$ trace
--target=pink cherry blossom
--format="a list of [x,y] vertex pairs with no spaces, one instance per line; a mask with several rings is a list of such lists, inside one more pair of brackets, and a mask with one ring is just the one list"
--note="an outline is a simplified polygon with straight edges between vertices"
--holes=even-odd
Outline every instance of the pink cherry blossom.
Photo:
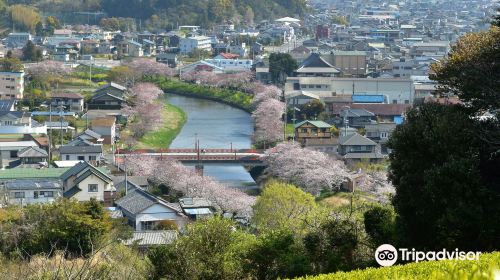
[[348,171],[343,162],[330,157],[324,153],[300,147],[298,143],[281,143],[275,147],[266,151],[264,160],[267,165],[266,172],[270,175],[294,184],[311,193],[317,195],[324,189],[329,190],[338,190],[343,182],[348,177]]

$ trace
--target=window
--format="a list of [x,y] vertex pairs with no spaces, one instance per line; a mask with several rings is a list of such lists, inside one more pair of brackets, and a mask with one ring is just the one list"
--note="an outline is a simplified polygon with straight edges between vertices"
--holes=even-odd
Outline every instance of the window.
[[394,99],[393,102],[393,104],[397,104],[397,100]]
[[10,158],[17,158],[18,156],[18,151],[16,150],[12,150],[14,151],[10,151]]
[[89,156],[89,161],[95,161],[96,160],[96,156]]
[[316,89],[317,88],[321,89],[322,86],[320,85],[316,85]]
[[381,132],[380,136],[381,134],[381,138],[387,138],[387,132]]
[[13,122],[11,121],[4,121],[4,123],[6,126],[13,125]]
[[39,192],[38,191],[34,191],[34,199],[38,199],[39,195]]
[[301,131],[303,133],[307,133],[307,129],[306,128],[302,128]]
[[77,160],[82,161],[86,160],[85,159],[85,157],[83,156],[79,156],[78,155]]
[[52,191],[41,191],[40,194],[40,196],[49,197],[54,197],[54,192]]
[[151,230],[155,229],[155,222],[153,221],[144,221],[142,222],[141,223],[141,230]]
[[17,198],[25,198],[25,192],[14,192],[14,197]]
[[98,192],[98,185],[96,184],[89,184],[88,187],[88,192]]
[[65,158],[66,160],[70,160],[70,156],[68,155],[66,155]]

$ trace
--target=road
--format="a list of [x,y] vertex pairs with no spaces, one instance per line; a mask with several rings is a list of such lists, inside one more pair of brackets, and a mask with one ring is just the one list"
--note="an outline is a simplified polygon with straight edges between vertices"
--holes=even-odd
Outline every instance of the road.
[[264,49],[267,52],[271,52],[269,53],[275,52],[284,53],[288,53],[296,47],[297,47],[301,46],[303,42],[309,39],[310,38],[295,38],[291,40],[291,41],[280,46],[265,46]]

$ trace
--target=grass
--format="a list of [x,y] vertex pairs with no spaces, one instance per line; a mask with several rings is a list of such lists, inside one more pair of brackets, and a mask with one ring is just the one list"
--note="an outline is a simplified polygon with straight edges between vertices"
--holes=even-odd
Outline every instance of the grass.
[[289,135],[293,135],[294,133],[294,124],[292,123],[287,123],[286,128],[286,134]]
[[162,117],[165,121],[164,127],[154,132],[150,132],[145,135],[138,141],[137,148],[150,148],[154,149],[163,148],[168,148],[180,131],[185,123],[187,119],[186,113],[179,108],[171,104],[165,103],[165,106],[162,112]]

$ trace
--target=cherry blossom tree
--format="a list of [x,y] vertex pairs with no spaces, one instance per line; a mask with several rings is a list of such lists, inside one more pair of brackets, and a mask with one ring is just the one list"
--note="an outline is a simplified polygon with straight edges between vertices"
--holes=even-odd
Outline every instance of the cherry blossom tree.
[[163,92],[159,87],[152,83],[140,83],[136,85],[131,89],[131,97],[133,97],[135,102],[136,106],[138,106],[153,102],[163,94]]
[[139,83],[131,89],[132,104],[128,104],[122,108],[122,114],[129,117],[129,128],[135,138],[138,139],[148,132],[152,131],[162,126],[164,122],[163,118],[161,116],[163,105],[156,101],[163,93],[161,89],[152,83]]
[[147,76],[151,77],[154,76],[172,77],[175,75],[175,71],[169,67],[165,64],[154,61],[156,60],[145,58],[138,58],[126,64],[132,71],[137,79]]
[[50,78],[58,77],[62,77],[66,76],[70,74],[72,70],[70,67],[66,66],[61,62],[49,60],[46,61],[30,65],[26,68],[27,73],[34,79],[39,80],[44,80]]
[[274,99],[278,100],[280,98],[281,90],[275,86],[274,85],[270,86],[266,86],[259,83],[254,89],[255,93],[253,99],[253,103],[257,108],[257,105],[269,99]]
[[255,202],[255,198],[239,190],[224,185],[210,177],[200,175],[194,170],[186,167],[176,160],[169,159],[158,161],[145,156],[135,156],[129,161],[128,168],[132,174],[144,176],[148,176],[151,181],[157,184],[163,184],[177,191],[181,192],[186,196],[207,198],[215,204],[219,206],[223,211],[249,217],[252,212],[251,207]]
[[254,138],[254,142],[265,147],[280,141],[283,139],[283,125],[282,117],[284,110],[285,106],[283,102],[275,99],[266,99],[257,105],[257,108],[253,111],[252,116],[254,120],[255,125]]
[[266,151],[264,160],[267,165],[266,171],[268,175],[273,176],[296,185],[308,192],[317,195],[323,190],[338,190],[345,179],[348,175],[348,171],[343,162],[332,158],[324,153],[303,148],[297,143],[281,143],[275,147]]

